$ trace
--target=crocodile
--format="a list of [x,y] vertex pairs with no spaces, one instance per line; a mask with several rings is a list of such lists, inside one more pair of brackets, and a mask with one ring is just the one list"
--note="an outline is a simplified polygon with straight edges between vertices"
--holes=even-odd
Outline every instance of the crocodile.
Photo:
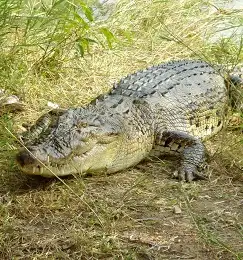
[[22,138],[24,146],[18,153],[16,159],[21,171],[27,174],[38,175],[49,177],[93,173],[113,173],[135,165],[148,156],[159,156],[166,153],[178,155],[182,158],[175,176],[184,181],[190,181],[204,178],[202,171],[206,163],[206,151],[203,142],[220,131],[225,124],[227,117],[229,94],[227,81],[231,78],[226,78],[218,69],[204,61],[196,60],[179,60],[156,65],[126,76],[113,86],[109,93],[104,94],[96,98],[84,107],[72,108],[65,110],[53,110],[41,117]]

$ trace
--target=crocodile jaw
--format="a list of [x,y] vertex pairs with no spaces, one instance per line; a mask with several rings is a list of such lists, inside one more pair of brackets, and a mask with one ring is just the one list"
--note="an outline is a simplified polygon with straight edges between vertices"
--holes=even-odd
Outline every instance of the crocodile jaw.
[[23,164],[20,159],[21,153],[30,153],[26,151],[21,152],[17,155],[17,159],[20,168],[23,173],[31,175],[39,175],[45,177],[60,177],[68,175],[72,175],[76,174],[85,175],[86,173],[99,171],[100,172],[112,172],[112,170],[109,170],[112,165],[118,151],[118,146],[117,142],[109,144],[97,144],[90,150],[86,152],[79,155],[75,155],[61,160],[52,161],[50,157],[46,157],[46,160],[40,160],[35,152],[30,152],[31,158],[35,158],[32,162]]

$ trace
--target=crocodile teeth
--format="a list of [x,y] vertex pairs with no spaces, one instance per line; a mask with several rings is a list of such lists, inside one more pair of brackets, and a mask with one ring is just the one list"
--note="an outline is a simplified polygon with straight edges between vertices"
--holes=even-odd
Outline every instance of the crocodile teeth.
[[62,176],[66,175],[65,174],[65,171],[62,167],[61,172]]
[[33,167],[32,169],[32,173],[35,174],[36,170],[36,167]]
[[39,171],[41,175],[43,174],[44,168],[42,167],[41,166]]

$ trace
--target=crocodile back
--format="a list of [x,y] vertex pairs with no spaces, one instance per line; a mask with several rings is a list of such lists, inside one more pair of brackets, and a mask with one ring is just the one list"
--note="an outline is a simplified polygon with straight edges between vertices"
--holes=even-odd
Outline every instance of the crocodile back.
[[154,66],[130,75],[120,80],[111,91],[109,96],[114,98],[114,96],[122,96],[146,100],[152,108],[157,118],[157,128],[168,130],[177,130],[189,133],[200,138],[205,139],[217,133],[223,127],[227,104],[227,91],[224,79],[217,70],[205,62],[201,61],[187,60],[164,63],[160,65]]

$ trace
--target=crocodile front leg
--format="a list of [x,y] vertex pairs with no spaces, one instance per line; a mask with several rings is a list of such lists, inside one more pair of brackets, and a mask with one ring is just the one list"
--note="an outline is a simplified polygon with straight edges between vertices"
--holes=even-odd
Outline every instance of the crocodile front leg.
[[206,179],[206,177],[199,172],[205,166],[206,152],[205,147],[200,139],[199,139],[184,132],[178,131],[166,130],[156,136],[156,142],[155,151],[160,150],[162,154],[167,152],[175,154],[178,153],[181,155],[181,164],[178,170],[174,174],[179,180],[186,181],[190,182],[190,181],[198,179]]

